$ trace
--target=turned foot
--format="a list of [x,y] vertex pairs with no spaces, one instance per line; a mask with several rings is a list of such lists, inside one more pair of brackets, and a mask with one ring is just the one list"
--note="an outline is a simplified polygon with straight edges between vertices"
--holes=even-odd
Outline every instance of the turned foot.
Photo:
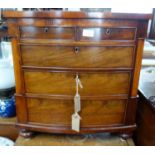
[[24,130],[26,129],[21,129],[20,132],[20,136],[25,137],[23,138],[28,138],[32,137],[32,136],[34,133],[30,131]]
[[131,133],[120,133],[120,135],[119,135],[123,140],[127,140],[127,139],[132,137],[133,134]]

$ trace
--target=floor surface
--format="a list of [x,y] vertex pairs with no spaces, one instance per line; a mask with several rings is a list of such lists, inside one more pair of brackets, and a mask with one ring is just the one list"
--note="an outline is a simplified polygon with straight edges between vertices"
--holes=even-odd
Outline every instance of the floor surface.
[[122,140],[119,136],[115,135],[105,134],[105,133],[103,134],[96,134],[78,135],[61,135],[43,134],[37,134],[33,136],[30,138],[24,138],[20,136],[17,138],[16,142],[16,146],[134,146],[134,143],[132,139],[124,140]]

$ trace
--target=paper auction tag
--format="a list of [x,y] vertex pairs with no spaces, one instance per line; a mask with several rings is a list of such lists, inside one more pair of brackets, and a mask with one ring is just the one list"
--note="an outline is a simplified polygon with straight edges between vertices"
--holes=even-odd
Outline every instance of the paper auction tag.
[[77,114],[81,109],[80,96],[79,94],[76,94],[74,98],[74,109]]
[[94,37],[94,30],[88,29],[83,29],[83,34],[81,34],[85,37]]
[[79,113],[74,113],[72,116],[72,130],[79,132],[80,130],[80,119],[81,119],[79,115],[77,114]]

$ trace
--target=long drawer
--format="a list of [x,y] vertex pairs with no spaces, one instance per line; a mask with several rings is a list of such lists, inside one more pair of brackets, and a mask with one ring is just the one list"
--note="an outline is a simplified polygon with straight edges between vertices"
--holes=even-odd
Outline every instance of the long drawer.
[[85,41],[88,40],[94,41],[113,40],[134,40],[136,35],[136,28],[127,27],[129,28],[119,27],[114,28],[108,27],[75,27],[77,26],[69,27],[42,27],[26,26],[22,26],[24,27],[20,27],[20,34],[21,38],[28,38],[47,39],[59,39],[63,40],[64,39]]
[[[56,95],[54,94],[67,95],[75,95],[76,87],[75,76],[76,78],[77,73],[75,72],[61,72],[35,71],[31,71],[25,70],[24,74],[25,82],[25,88],[27,93],[51,94]],[[130,72],[87,72],[89,73],[80,72],[79,74],[78,72],[79,78],[83,86],[83,88],[79,89],[79,92],[81,96],[100,96],[105,95],[124,94],[128,94],[129,90],[130,82]]]
[[39,46],[33,45],[21,45],[22,61],[24,66],[48,67],[56,67],[77,68],[118,68],[116,67],[123,68],[127,68],[132,67],[133,64],[134,46],[122,47],[124,46],[116,46],[110,47],[106,46],[102,47],[86,46],[80,46],[76,47],[72,46],[53,46],[43,45]]
[[[52,125],[59,126],[70,126],[71,124],[71,116],[74,112],[74,104],[73,100],[57,100],[43,99],[31,98],[27,98],[26,101],[29,115],[28,116],[28,121],[32,123],[40,123],[44,125],[48,124],[48,126]],[[80,115],[82,119],[81,120],[80,126],[82,127],[98,125],[102,126],[107,125],[118,125],[123,124],[127,100],[105,100],[101,101],[99,100],[92,100],[94,101],[88,100],[82,100],[81,103],[81,110]]]

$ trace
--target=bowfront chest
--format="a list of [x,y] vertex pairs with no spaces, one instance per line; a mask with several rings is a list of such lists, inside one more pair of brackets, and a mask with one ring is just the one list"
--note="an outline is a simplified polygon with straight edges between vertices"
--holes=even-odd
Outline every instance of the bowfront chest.
[[148,21],[151,15],[145,14],[127,14],[97,13],[75,12],[63,12],[59,11],[41,12],[33,12],[27,11],[23,12],[11,11],[5,11],[2,15],[6,18],[9,29],[9,34],[12,38],[13,53],[16,85],[16,98],[17,114],[18,120],[17,125],[25,137],[29,135],[28,131],[33,131],[57,133],[67,133],[74,134],[104,132],[118,132],[124,136],[131,135],[132,131],[136,128],[135,119],[137,96],[137,91],[144,41],[146,36]]

